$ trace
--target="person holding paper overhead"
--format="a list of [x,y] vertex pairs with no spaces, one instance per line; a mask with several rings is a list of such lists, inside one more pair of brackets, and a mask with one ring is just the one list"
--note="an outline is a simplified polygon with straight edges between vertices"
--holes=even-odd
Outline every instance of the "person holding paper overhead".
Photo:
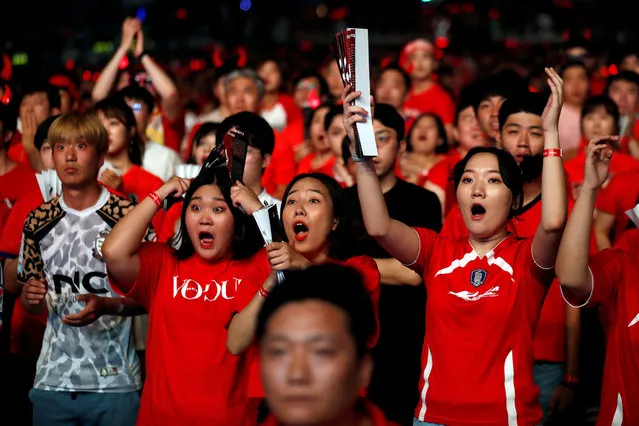
[[[514,158],[506,152],[495,148],[474,147],[454,168],[455,191],[469,235],[468,240],[451,240],[426,229],[412,228],[389,217],[372,159],[355,156],[359,197],[366,229],[391,255],[423,276],[427,288],[426,330],[422,354],[422,376],[420,380],[420,399],[415,411],[414,425],[447,424],[538,425],[543,416],[538,401],[539,392],[533,381],[533,335],[543,300],[554,277],[553,267],[566,219],[567,197],[557,131],[557,124],[562,102],[562,80],[553,69],[546,69],[551,92],[543,115],[544,147],[542,194],[544,201],[541,222],[533,239],[520,239],[508,232],[507,223],[522,202],[523,178]],[[344,124],[352,141],[354,123],[366,120],[369,112],[350,103],[361,94],[346,87],[343,93]]]
[[[226,347],[227,326],[236,312],[241,312],[270,272],[265,252],[261,247],[261,238],[254,222],[233,205],[230,196],[231,183],[227,167],[222,165],[205,170],[193,180],[174,178],[143,200],[112,230],[103,245],[102,250],[113,286],[144,306],[150,317],[147,351],[147,377],[137,425],[170,426],[181,424],[211,424],[229,426],[256,423],[257,411],[249,411],[246,388],[248,381],[248,358],[231,356]],[[168,244],[141,241],[151,220],[168,196],[180,196],[185,193],[179,236],[175,248]],[[248,296],[244,298],[236,292],[240,284]]]
[[[600,136],[591,140],[587,148],[584,179],[559,248],[556,271],[566,302],[575,307],[593,307],[602,308],[607,343],[600,409],[597,425],[639,425],[639,406],[636,401],[639,390],[639,284],[639,264],[636,251],[622,248],[606,249],[592,256],[588,253],[588,239],[596,198],[608,176],[615,146],[619,141],[619,136]],[[627,243],[636,247],[637,237],[635,232]]]

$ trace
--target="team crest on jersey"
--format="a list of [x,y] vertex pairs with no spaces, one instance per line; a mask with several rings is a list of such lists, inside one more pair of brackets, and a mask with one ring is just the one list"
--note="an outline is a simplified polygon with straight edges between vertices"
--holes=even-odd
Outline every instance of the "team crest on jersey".
[[104,259],[102,255],[102,246],[106,237],[107,237],[109,233],[107,230],[104,230],[100,231],[94,242],[93,249],[92,248],[93,256],[97,259],[103,261],[104,261]]
[[475,287],[478,287],[484,284],[485,281],[487,276],[487,272],[484,270],[480,269],[476,269],[471,272],[470,279],[471,284]]

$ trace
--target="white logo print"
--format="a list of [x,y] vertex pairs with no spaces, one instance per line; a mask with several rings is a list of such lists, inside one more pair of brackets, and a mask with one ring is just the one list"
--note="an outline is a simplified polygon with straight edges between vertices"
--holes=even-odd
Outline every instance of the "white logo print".
[[173,276],[173,295],[174,299],[179,293],[184,299],[191,300],[199,299],[203,296],[204,301],[214,301],[220,298],[228,300],[232,300],[242,279],[233,278],[233,295],[229,296],[227,288],[228,280],[222,281],[219,283],[214,279],[210,283],[203,286],[197,282],[191,279],[185,279],[180,286],[178,283],[178,276]]
[[639,321],[639,315],[638,313],[630,323],[629,322],[628,328],[638,323]]
[[449,294],[453,295],[462,299],[466,301],[472,302],[477,301],[483,298],[490,297],[498,297],[499,286],[495,286],[484,293],[480,294],[479,291],[472,293],[468,291],[464,291],[456,292],[449,291]]

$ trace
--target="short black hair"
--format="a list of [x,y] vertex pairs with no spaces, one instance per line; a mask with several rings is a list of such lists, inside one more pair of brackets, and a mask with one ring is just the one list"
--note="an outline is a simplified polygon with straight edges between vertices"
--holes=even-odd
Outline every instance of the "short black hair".
[[31,84],[25,86],[21,93],[21,102],[24,97],[38,93],[45,93],[46,95],[51,109],[56,108],[60,109],[61,103],[60,93],[58,88],[45,81],[38,81]]
[[442,142],[436,146],[435,151],[436,154],[443,154],[447,153],[449,149],[449,145],[446,131],[442,120],[437,114],[433,113],[422,113],[418,116],[417,116],[411,126],[406,138],[406,149],[409,153],[413,151],[413,147],[411,142],[414,128],[416,123],[420,120],[426,117],[432,118],[435,122],[436,126],[438,130],[439,137]]
[[34,145],[36,149],[40,150],[45,141],[48,137],[48,131],[52,124],[56,119],[60,117],[60,114],[51,116],[46,119],[38,126],[34,139]]
[[404,120],[395,107],[384,103],[375,104],[374,120],[378,120],[385,126],[394,129],[397,134],[397,139],[398,143],[404,139],[405,135],[405,124]]
[[136,84],[131,84],[118,91],[114,96],[120,96],[123,100],[127,98],[145,103],[147,106],[149,113],[153,113],[155,106],[155,101],[152,94],[145,88],[140,86]]
[[570,59],[564,63],[558,70],[558,74],[563,78],[565,73],[567,69],[576,67],[581,68],[585,71],[587,77],[590,77],[590,71],[583,61],[582,61],[578,59]]
[[456,127],[458,123],[459,117],[462,111],[469,107],[473,107],[476,112],[475,103],[475,99],[478,95],[478,87],[477,83],[470,83],[461,90],[457,104],[454,118],[453,125]]
[[330,108],[326,115],[324,119],[324,130],[327,132],[334,118],[339,115],[343,115],[343,107],[340,105],[330,105]]
[[500,96],[506,99],[527,92],[527,88],[526,81],[516,71],[507,69],[491,75],[477,82],[477,90],[473,106],[476,113],[480,104],[485,100],[494,96]]
[[585,116],[593,112],[599,108],[604,108],[604,109],[608,115],[612,116],[617,130],[618,132],[618,125],[620,118],[620,114],[618,108],[616,104],[611,98],[606,95],[599,95],[588,98],[585,102],[582,108],[581,115],[581,122],[583,122]]
[[216,134],[216,145],[220,144],[224,135],[233,127],[237,127],[251,134],[252,138],[249,141],[249,145],[260,150],[261,155],[272,154],[275,142],[275,135],[273,129],[266,120],[259,115],[252,112],[244,111],[232,115],[224,119],[220,124]]
[[495,147],[475,147],[470,150],[465,157],[456,164],[453,169],[453,173],[454,187],[456,192],[468,163],[473,156],[484,153],[496,155],[499,167],[499,171],[505,186],[511,191],[513,202],[513,207],[510,213],[510,217],[513,217],[523,204],[523,178],[522,173],[514,157],[506,151]]
[[92,110],[96,112],[102,112],[108,118],[114,118],[124,125],[128,133],[132,128],[134,132],[127,142],[127,151],[130,161],[136,165],[141,166],[144,152],[144,143],[139,135],[137,131],[135,115],[132,110],[122,97],[116,96],[111,96],[97,102],[93,106]]
[[313,300],[329,304],[341,310],[348,319],[348,327],[356,346],[358,358],[362,358],[369,350],[367,344],[376,332],[376,321],[373,307],[370,296],[363,283],[363,276],[353,268],[332,263],[327,264],[312,266],[305,270],[299,271],[292,270],[285,272],[286,280],[281,284],[275,287],[262,306],[258,315],[256,330],[257,341],[261,342],[265,335],[269,319],[281,308],[291,303]]
[[412,81],[410,75],[401,67],[397,61],[393,61],[384,67],[380,72],[380,76],[387,71],[395,71],[401,74],[405,84],[407,94],[410,90],[412,85]]
[[509,116],[519,113],[528,113],[540,116],[541,118],[548,99],[541,94],[528,92],[528,93],[517,95],[519,96],[509,98],[504,101],[499,110],[498,120],[499,122],[499,130],[501,131]]
[[195,253],[195,249],[186,229],[185,216],[192,198],[196,191],[201,187],[207,185],[214,185],[218,186],[233,216],[234,222],[234,228],[232,244],[232,259],[242,259],[247,258],[256,253],[263,245],[263,239],[254,219],[234,206],[230,196],[230,190],[232,183],[226,165],[220,165],[203,171],[192,181],[184,197],[178,234],[168,243],[173,246],[177,246],[176,255],[177,259],[187,259]]
[[336,180],[332,177],[322,173],[305,173],[297,175],[293,178],[286,188],[283,196],[281,205],[280,218],[283,218],[283,211],[286,205],[289,194],[295,184],[300,180],[309,178],[317,180],[326,187],[333,206],[333,216],[337,221],[337,227],[328,235],[329,249],[329,257],[338,260],[345,260],[357,254],[359,255],[356,241],[360,239],[364,231],[361,223],[349,200],[345,191]]
[[607,94],[610,88],[613,83],[619,81],[623,81],[628,82],[634,84],[639,88],[639,74],[633,71],[627,70],[621,70],[615,75],[611,75],[607,80],[605,93]]

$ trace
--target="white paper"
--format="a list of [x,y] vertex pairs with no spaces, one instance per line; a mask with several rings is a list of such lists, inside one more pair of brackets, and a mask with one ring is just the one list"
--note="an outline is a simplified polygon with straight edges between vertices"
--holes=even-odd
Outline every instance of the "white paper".
[[193,164],[181,164],[176,167],[176,176],[185,179],[191,179],[197,177],[201,169],[201,166]]
[[639,227],[639,204],[638,204],[632,209],[628,209],[625,213],[638,229]]
[[363,156],[375,158],[378,154],[371,116],[370,91],[369,43],[368,40],[368,30],[355,28],[355,90],[361,92],[361,96],[355,100],[355,105],[362,107],[369,113],[366,122],[357,122],[356,125],[358,132]]
[[270,244],[273,242],[272,237],[272,232],[270,224],[269,210],[274,207],[276,208],[275,204],[266,206],[256,211],[252,214],[256,222],[262,236],[264,240],[265,244]]

